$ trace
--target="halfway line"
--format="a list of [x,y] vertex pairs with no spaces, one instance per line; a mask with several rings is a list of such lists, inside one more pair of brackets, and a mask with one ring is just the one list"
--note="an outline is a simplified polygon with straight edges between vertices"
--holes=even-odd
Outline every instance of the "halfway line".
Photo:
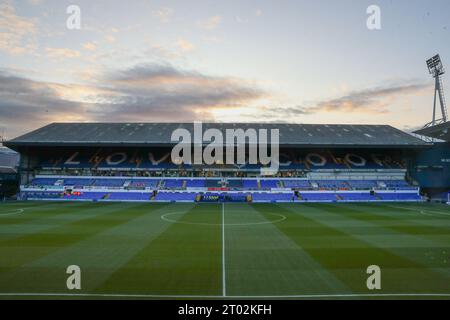
[[222,203],[222,281],[223,293],[223,297],[226,297],[226,278],[225,259],[225,205],[226,204]]

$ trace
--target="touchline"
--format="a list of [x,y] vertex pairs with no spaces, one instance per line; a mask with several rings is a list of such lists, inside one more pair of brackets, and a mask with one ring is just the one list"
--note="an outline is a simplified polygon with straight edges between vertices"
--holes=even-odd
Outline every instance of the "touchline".
[[[203,132],[203,127],[202,122],[193,122],[193,138],[190,131],[184,128],[179,128],[173,131],[171,135],[171,142],[178,142],[173,148],[171,154],[171,159],[174,164],[188,164],[203,165],[224,164],[231,165],[260,164],[268,167],[262,167],[260,170],[262,175],[273,175],[277,173],[279,168],[279,129],[270,129],[270,156],[268,153],[269,137],[267,129],[261,129],[247,128],[247,130],[238,128],[232,129],[225,129],[225,133],[216,128],[209,128]],[[246,146],[248,146],[248,163],[246,160]],[[224,149],[225,151],[225,160],[224,157]]]

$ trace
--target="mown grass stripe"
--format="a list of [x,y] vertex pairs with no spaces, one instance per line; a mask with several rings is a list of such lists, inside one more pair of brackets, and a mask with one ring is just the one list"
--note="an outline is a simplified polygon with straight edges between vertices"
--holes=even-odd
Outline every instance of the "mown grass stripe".
[[[334,293],[351,292],[348,288],[331,273],[326,270],[304,251],[298,244],[294,242],[284,233],[277,228],[276,224],[285,222],[252,225],[248,222],[269,221],[273,219],[272,213],[278,211],[267,211],[267,217],[253,207],[246,204],[227,204],[227,223],[234,224],[227,228],[227,263],[228,295],[270,295],[301,294],[310,294],[324,291]],[[243,225],[234,225],[243,221]]]
[[[363,224],[360,228],[368,233],[354,231],[358,228],[350,228],[334,223],[333,227],[352,235],[374,246],[383,248],[391,252],[396,255],[415,262],[424,268],[436,273],[441,273],[443,278],[450,276],[450,271],[449,266],[450,260],[449,256],[450,250],[447,234],[443,231],[439,234],[431,234],[423,235],[417,234],[417,225],[407,219],[403,221],[397,219],[390,216],[386,218],[382,215],[376,215],[369,213],[377,208],[373,205],[334,205],[327,204],[320,206],[320,210],[327,213],[327,217],[314,215],[315,219],[326,225],[330,225],[329,221],[338,217],[346,220],[349,224],[358,221]],[[413,228],[412,232],[406,232],[407,228]],[[351,209],[356,206],[359,209]]]
[[[25,211],[21,214],[17,215],[0,216],[0,228],[6,225],[9,229],[13,225],[17,225],[23,228],[27,224],[33,224],[37,221],[45,221],[44,218],[48,218],[50,222],[61,216],[72,214],[77,212],[77,210],[92,206],[92,203],[83,202],[71,203],[69,207],[67,204],[61,205],[61,203],[40,203],[33,203],[30,205],[25,202],[20,202],[17,204],[8,203],[4,204],[0,204],[0,212],[7,212],[11,210],[22,209]],[[60,211],[62,207],[59,217],[55,215],[55,209]]]
[[393,214],[380,214],[381,208],[375,207],[372,205],[347,205],[349,204],[341,205],[334,205],[324,204],[321,208],[328,212],[356,220],[365,222],[371,225],[375,225],[381,228],[391,230],[401,235],[410,235],[422,238],[429,242],[436,240],[427,238],[427,235],[445,235],[449,234],[449,228],[437,226],[429,226],[417,223],[408,219],[400,218]]
[[[353,224],[355,221],[360,223],[360,229],[366,232],[355,231],[359,228],[348,227],[334,223],[335,227],[340,229],[376,246],[385,248],[395,254],[417,262],[424,266],[435,269],[439,272],[444,271],[445,274],[450,275],[449,262],[449,255],[450,251],[449,240],[450,238],[448,232],[441,228],[439,232],[432,232],[435,228],[426,233],[420,230],[428,229],[426,226],[418,225],[408,219],[401,220],[393,213],[373,214],[377,209],[376,205],[359,204],[347,205],[349,204],[333,206],[328,204],[319,207],[328,214],[326,217],[317,217],[318,220],[329,225],[329,221],[337,218],[346,219],[347,224]],[[380,209],[384,212],[385,208]]]
[[[335,228],[318,221],[317,214],[321,212],[327,214],[326,209],[312,208],[303,205],[297,206],[270,205],[289,217],[285,223],[275,225],[297,243],[324,267],[330,271],[355,292],[363,293],[368,291],[366,284],[367,276],[366,271],[367,267],[374,264],[380,266],[383,271],[384,287],[382,292],[419,292],[427,289],[426,284],[430,284],[434,292],[448,292],[448,285],[443,282],[444,276],[429,270],[419,263],[399,256],[386,249],[380,248]],[[307,228],[316,228],[331,240],[324,240],[322,247],[318,247],[314,244],[317,234],[308,234]],[[264,214],[264,209],[256,208]],[[411,274],[415,275],[411,279]]]
[[[71,220],[58,226],[47,229],[45,231],[28,234],[12,239],[0,240],[0,253],[4,257],[0,262],[0,276],[8,271],[12,271],[33,261],[49,254],[83,240],[105,230],[116,226],[145,213],[142,211],[130,212],[126,210],[141,206],[134,204],[116,205],[114,206],[99,204],[97,206],[78,211],[78,215],[76,220]],[[121,215],[122,219],[117,218]],[[0,284],[2,280],[0,277]]]
[[[157,224],[161,213],[169,204],[140,204],[126,209],[126,214],[111,213],[111,220],[116,222],[115,226],[110,226],[86,238],[30,262],[20,268],[20,274],[15,274],[18,284],[14,284],[21,288],[25,286],[30,286],[30,292],[33,287],[35,291],[44,292],[67,290],[65,286],[66,275],[65,271],[68,265],[76,264],[81,268],[83,277],[83,292],[88,292],[94,289],[124,264],[138,251],[145,245],[147,239],[155,238],[163,229],[163,224]],[[34,273],[38,273],[42,276],[38,279],[31,278]]]
[[180,221],[205,222],[215,225],[191,225],[172,223],[161,220],[161,222],[170,226],[156,238],[151,241],[118,270],[102,285],[97,288],[96,292],[116,292],[118,288],[127,293],[200,295],[222,295],[221,254],[221,207],[217,204],[201,204],[194,207],[183,214],[180,213],[178,217]]
[[[78,207],[64,206],[59,207],[57,211],[53,211],[53,215],[43,217],[21,225],[20,232],[15,236],[4,239],[0,239],[0,247],[5,246],[19,246],[28,242],[35,244],[39,244],[39,238],[44,239],[55,233],[63,233],[62,237],[55,240],[61,240],[64,236],[66,229],[80,225],[89,225],[93,221],[99,217],[108,213],[117,211],[125,207],[115,207],[114,211],[108,208],[114,208],[110,204],[106,205],[91,204],[82,208]],[[57,245],[59,241],[54,241],[55,245]]]
[[[429,205],[431,206],[426,208],[421,206],[413,207],[406,203],[400,203],[398,204],[380,204],[379,210],[376,213],[383,216],[395,214],[394,217],[401,220],[404,219],[412,221],[418,224],[423,224],[432,226],[437,225],[444,228],[450,229],[450,213],[449,211],[450,207],[447,205]],[[366,204],[361,204],[364,206]]]

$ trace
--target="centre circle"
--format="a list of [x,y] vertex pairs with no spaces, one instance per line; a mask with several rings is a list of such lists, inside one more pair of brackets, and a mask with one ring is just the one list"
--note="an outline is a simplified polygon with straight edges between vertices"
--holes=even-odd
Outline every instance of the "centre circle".
[[186,213],[184,212],[170,212],[172,213],[168,213],[161,215],[161,219],[167,222],[173,223],[184,224],[194,225],[215,226],[219,226],[223,225],[228,226],[242,226],[257,225],[272,224],[277,223],[283,221],[287,219],[285,215],[274,213],[265,213],[267,214],[275,217],[275,219],[268,221],[253,222],[233,223],[224,223],[226,224],[218,223],[205,223],[201,222],[181,221],[172,219],[171,217],[175,215],[181,215]]

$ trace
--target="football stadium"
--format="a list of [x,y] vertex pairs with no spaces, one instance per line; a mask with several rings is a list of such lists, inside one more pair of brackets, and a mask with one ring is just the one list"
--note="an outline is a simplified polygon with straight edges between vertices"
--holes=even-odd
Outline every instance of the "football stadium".
[[[54,123],[6,142],[6,146],[20,153],[20,190],[18,201],[3,203],[0,217],[2,262],[0,277],[2,297],[38,297],[207,298],[418,298],[422,297],[449,298],[450,228],[450,211],[447,203],[450,178],[450,148],[448,142],[430,143],[387,125],[332,125],[209,123],[203,124],[203,130],[214,127],[224,132],[232,129],[279,128],[279,172],[274,176],[262,176],[260,164],[229,165],[222,163],[199,165],[171,162],[172,131],[181,128],[193,133],[194,124],[186,123]],[[66,290],[66,268],[72,265],[80,266],[83,276],[80,292]],[[376,265],[382,270],[382,288],[371,292],[367,287],[368,267]]]
[[[251,315],[272,316],[291,307],[295,315],[307,314],[303,300],[450,300],[450,121],[445,96],[443,57],[450,57],[450,1],[333,0],[243,1],[173,1],[0,0],[0,301],[13,300],[146,300],[145,316],[157,314],[202,317]],[[313,315],[344,306],[346,315],[365,316],[370,307],[361,313],[349,312],[342,301],[330,308],[314,308]],[[401,312],[436,311],[416,305]],[[125,317],[137,310],[127,307]],[[44,301],[37,303],[49,313]]]

